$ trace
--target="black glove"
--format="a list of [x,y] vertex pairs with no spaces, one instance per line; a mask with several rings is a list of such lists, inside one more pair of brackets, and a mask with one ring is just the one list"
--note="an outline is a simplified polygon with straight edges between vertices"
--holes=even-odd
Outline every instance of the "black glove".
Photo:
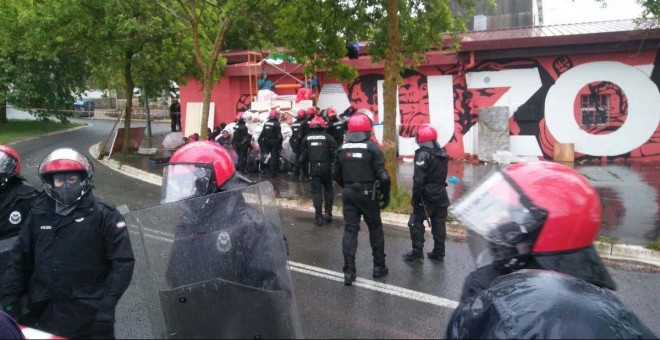
[[422,207],[423,205],[421,195],[419,195],[413,194],[411,200],[411,204],[413,208],[418,207]]
[[103,317],[97,317],[94,322],[92,326],[92,337],[95,339],[114,339],[114,322],[111,318]]
[[382,209],[384,209],[389,205],[390,201],[390,196],[388,195],[381,195],[380,199],[380,203],[379,207]]

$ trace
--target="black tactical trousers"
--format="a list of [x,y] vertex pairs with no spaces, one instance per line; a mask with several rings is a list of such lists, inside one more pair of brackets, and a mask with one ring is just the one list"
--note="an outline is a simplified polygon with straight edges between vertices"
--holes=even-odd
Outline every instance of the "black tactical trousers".
[[441,207],[437,205],[429,204],[425,210],[423,206],[415,206],[409,222],[410,233],[412,242],[413,253],[422,255],[425,238],[424,237],[424,222],[428,223],[426,212],[431,222],[431,227],[434,244],[433,252],[440,256],[445,256],[445,250],[446,228],[445,222],[448,212],[447,207]]
[[300,167],[301,169],[300,162],[300,147],[297,143],[290,140],[290,144],[292,151],[294,154],[293,171],[297,178],[298,177],[300,173]]
[[[264,165],[268,154],[270,154],[270,158],[268,162],[269,169],[271,174],[274,175],[279,172],[279,167],[281,147],[276,145],[272,145],[275,143],[268,143],[261,146],[261,164]],[[262,168],[262,173],[264,173],[266,169]]]
[[313,167],[311,181],[311,188],[316,217],[322,216],[322,208],[324,205],[326,214],[331,215],[333,202],[333,184],[331,174],[330,164],[326,164],[319,167]]
[[363,190],[356,190],[348,183],[342,191],[343,211],[345,225],[342,246],[345,263],[344,268],[344,272],[355,270],[355,257],[357,249],[357,244],[360,220],[362,215],[368,227],[374,266],[385,266],[384,236],[378,201],[372,199],[371,194],[365,194]]
[[237,170],[241,172],[245,172],[246,170],[247,163],[248,145],[240,145],[236,147],[236,151],[238,156],[237,163]]

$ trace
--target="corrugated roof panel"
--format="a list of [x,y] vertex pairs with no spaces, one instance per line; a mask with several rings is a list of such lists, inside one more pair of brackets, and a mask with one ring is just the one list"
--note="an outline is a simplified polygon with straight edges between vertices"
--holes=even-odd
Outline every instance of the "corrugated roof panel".
[[[582,44],[588,41],[590,35],[599,36],[596,40],[600,42],[636,39],[643,35],[650,38],[649,31],[638,28],[632,19],[619,20],[570,24],[515,28],[470,32],[463,35],[463,51],[514,48],[524,47],[528,45],[538,46],[562,44]],[[652,36],[660,39],[660,26],[650,30]]]

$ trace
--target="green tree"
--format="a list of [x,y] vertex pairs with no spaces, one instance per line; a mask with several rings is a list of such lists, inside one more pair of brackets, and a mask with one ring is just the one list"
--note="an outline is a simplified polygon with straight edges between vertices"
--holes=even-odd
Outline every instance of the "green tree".
[[0,103],[0,123],[7,123],[6,103],[10,102],[16,106],[42,118],[54,115],[63,122],[71,113],[74,95],[84,84],[88,73],[83,54],[77,52],[73,45],[68,44],[70,34],[63,34],[64,28],[58,25],[58,11],[53,11],[53,3],[43,2],[10,1],[0,2],[0,15],[8,20],[0,22]]
[[[285,46],[297,59],[309,60],[312,67],[322,67],[339,80],[351,80],[358,74],[340,61],[346,54],[345,43],[360,40],[368,43],[368,53],[374,62],[385,61],[384,101],[384,122],[383,149],[386,161],[386,168],[391,176],[394,188],[396,188],[397,135],[396,124],[397,85],[401,82],[401,70],[406,69],[416,69],[423,61],[428,50],[448,48],[442,44],[443,37],[465,31],[465,22],[473,15],[476,3],[486,2],[493,6],[493,0],[384,0],[330,1],[301,0],[287,3],[277,20],[277,36]],[[449,47],[457,48],[458,44]]]
[[188,70],[187,74],[201,81],[204,96],[200,130],[200,136],[202,140],[206,139],[212,88],[220,79],[226,64],[226,59],[220,54],[228,42],[235,48],[251,48],[269,45],[271,34],[266,33],[272,26],[268,18],[279,9],[280,0],[229,0],[217,1],[195,0],[177,0],[175,1],[161,1],[157,4],[176,21],[185,25],[192,40],[192,55],[194,59],[195,67]]
[[169,88],[171,80],[179,81],[190,60],[185,52],[189,46],[189,39],[182,34],[184,28],[176,22],[164,19],[161,15],[160,8],[147,0],[115,0],[101,1],[79,0],[78,5],[84,13],[84,19],[77,19],[88,23],[84,31],[80,32],[83,37],[81,44],[86,48],[91,50],[88,60],[92,70],[92,75],[96,83],[104,87],[124,91],[126,99],[123,144],[124,152],[128,151],[130,144],[130,131],[134,91],[135,87],[145,88],[153,94]]

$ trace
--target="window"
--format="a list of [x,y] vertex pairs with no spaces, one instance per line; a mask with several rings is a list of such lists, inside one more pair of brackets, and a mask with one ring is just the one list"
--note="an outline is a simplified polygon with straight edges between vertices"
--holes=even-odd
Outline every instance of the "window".
[[582,126],[597,126],[608,125],[610,113],[610,95],[582,95],[581,100]]

